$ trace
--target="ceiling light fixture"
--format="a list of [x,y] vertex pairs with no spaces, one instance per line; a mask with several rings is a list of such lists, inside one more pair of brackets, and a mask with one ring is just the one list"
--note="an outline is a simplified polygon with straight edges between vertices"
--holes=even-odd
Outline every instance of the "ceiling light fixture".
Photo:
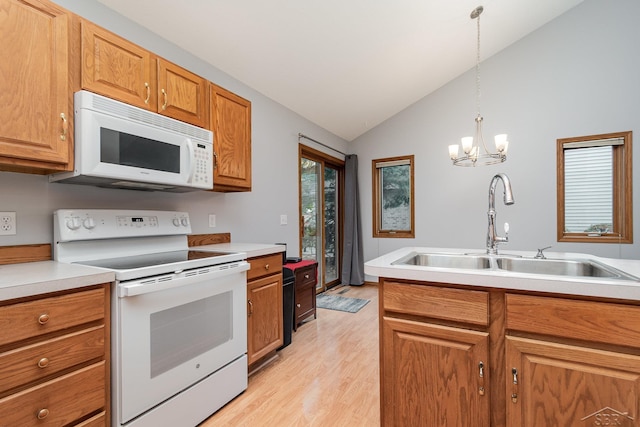
[[[455,166],[464,166],[489,165],[505,162],[508,145],[507,134],[496,135],[495,140],[496,152],[490,152],[485,144],[482,133],[482,124],[483,118],[480,113],[480,16],[483,11],[483,6],[479,6],[471,12],[470,17],[477,20],[477,46],[476,69],[476,102],[477,110],[475,138],[470,136],[461,138],[463,155],[459,157],[459,145],[449,145],[449,152],[450,158]],[[481,152],[481,146],[484,152]]]

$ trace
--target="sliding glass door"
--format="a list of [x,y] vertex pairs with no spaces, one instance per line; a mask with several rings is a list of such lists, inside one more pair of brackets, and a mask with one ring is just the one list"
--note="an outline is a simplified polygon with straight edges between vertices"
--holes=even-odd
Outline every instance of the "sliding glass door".
[[340,277],[342,206],[342,194],[344,170],[344,163],[338,159],[333,158],[304,146],[300,148],[300,225],[301,255],[303,259],[314,260],[318,262],[318,291],[323,291],[330,287],[340,283]]

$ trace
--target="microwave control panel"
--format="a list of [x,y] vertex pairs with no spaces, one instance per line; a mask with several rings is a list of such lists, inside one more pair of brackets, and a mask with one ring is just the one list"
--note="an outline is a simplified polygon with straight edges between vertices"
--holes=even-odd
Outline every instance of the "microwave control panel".
[[198,142],[194,144],[194,149],[195,165],[193,175],[193,184],[208,188],[212,188],[213,166],[213,149],[211,144],[205,144]]

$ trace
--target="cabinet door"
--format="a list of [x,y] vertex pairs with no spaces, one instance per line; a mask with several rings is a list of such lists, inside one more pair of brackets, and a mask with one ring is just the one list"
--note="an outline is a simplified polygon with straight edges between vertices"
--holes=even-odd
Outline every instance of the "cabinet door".
[[209,115],[207,84],[206,80],[174,64],[162,59],[158,59],[158,102],[157,111],[161,114],[204,128],[208,128]]
[[507,405],[507,427],[566,426],[640,426],[640,356],[625,354],[515,337],[507,337],[506,344],[507,375],[506,388],[508,400]]
[[489,426],[489,393],[488,340],[488,334],[474,331],[387,317],[383,317],[381,324],[382,329],[381,390],[382,426],[441,426],[476,427]]
[[210,84],[211,114],[211,125],[214,131],[214,150],[215,154],[214,175],[214,191],[250,191],[252,186],[251,173],[251,103],[247,100],[240,97],[214,84]]
[[41,171],[72,170],[72,129],[73,113],[70,88],[69,42],[70,14],[49,2],[30,0],[0,0],[0,109],[0,164],[11,167],[22,166],[37,168]]
[[249,365],[279,347],[283,344],[283,315],[282,274],[277,274],[248,282],[247,296],[248,300],[247,312],[248,320],[248,361]]
[[150,52],[90,22],[83,20],[81,24],[82,30],[82,63],[81,67],[82,83],[82,88],[123,102],[135,106],[152,111],[156,111],[156,71],[154,58]]

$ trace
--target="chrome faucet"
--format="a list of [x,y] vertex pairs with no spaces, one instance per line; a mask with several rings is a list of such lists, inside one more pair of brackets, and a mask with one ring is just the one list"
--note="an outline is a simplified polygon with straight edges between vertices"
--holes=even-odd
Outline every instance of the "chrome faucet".
[[507,175],[503,173],[499,173],[494,176],[490,182],[488,202],[489,202],[488,217],[487,248],[487,254],[498,254],[498,243],[503,242],[508,242],[508,228],[505,223],[505,237],[498,236],[495,229],[495,220],[496,216],[495,205],[495,194],[497,183],[500,179],[503,183],[504,189],[504,195],[503,199],[505,205],[509,205],[514,204],[514,200],[510,181]]

